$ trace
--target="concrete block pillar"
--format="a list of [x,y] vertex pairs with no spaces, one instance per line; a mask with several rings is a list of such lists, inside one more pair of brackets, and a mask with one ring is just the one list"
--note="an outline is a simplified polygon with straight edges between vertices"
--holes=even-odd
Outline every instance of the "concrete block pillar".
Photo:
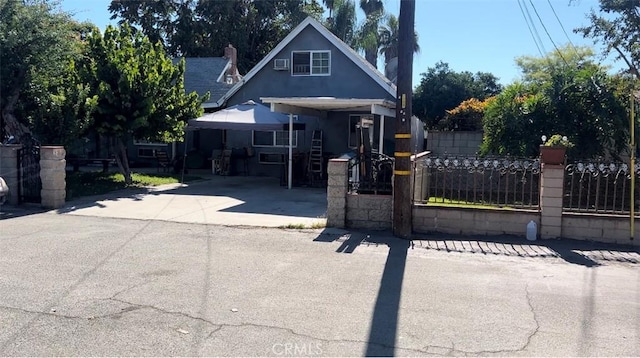
[[7,202],[12,205],[17,205],[19,202],[19,184],[18,177],[19,179],[18,164],[18,153],[22,146],[18,144],[14,144],[12,145],[0,145],[0,176],[2,176],[9,188],[9,194]]
[[553,165],[542,163],[540,196],[541,220],[540,235],[541,239],[552,239],[561,237],[563,197],[565,165]]
[[66,197],[66,162],[65,158],[66,154],[64,147],[60,146],[42,146],[40,149],[40,174],[42,183],[41,198],[41,205],[46,208],[54,209],[62,207],[64,205]]
[[349,159],[331,159],[328,164],[327,210],[327,226],[330,227],[345,228],[346,224],[346,198],[348,191],[348,171]]

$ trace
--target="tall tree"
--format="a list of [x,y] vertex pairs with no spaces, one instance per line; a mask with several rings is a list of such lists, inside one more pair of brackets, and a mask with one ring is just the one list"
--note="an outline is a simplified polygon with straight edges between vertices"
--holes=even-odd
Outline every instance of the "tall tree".
[[498,83],[498,79],[493,74],[480,72],[474,74],[468,71],[458,72],[451,70],[448,64],[443,62],[438,62],[434,67],[428,68],[427,72],[421,74],[422,78],[414,93],[413,104],[413,113],[426,123],[427,128],[435,129],[441,128],[440,123],[447,115],[447,111],[456,107],[465,100],[475,98],[481,101],[497,94],[502,90],[502,86]]
[[109,8],[113,19],[119,18],[121,23],[128,23],[140,30],[154,42],[161,41],[169,55],[174,57],[185,56],[201,57],[208,56],[222,56],[224,47],[231,43],[238,49],[238,67],[241,72],[246,73],[298,24],[308,15],[319,19],[323,10],[318,0],[250,0],[226,1],[194,0],[112,0]]
[[378,30],[380,22],[384,15],[384,6],[382,0],[360,0],[360,7],[366,16],[364,21],[358,30],[357,41],[358,48],[364,50],[366,60],[375,67],[377,67],[378,50],[380,43],[379,34]]
[[335,7],[335,0],[323,0],[324,5],[326,6],[329,11],[329,19],[331,19],[333,15],[333,11]]
[[327,20],[326,27],[334,34],[348,45],[352,47],[356,47],[357,34],[356,25],[356,10],[354,0],[334,0],[333,4],[334,8],[333,16]]
[[[387,14],[383,25],[379,27],[378,31],[379,37],[379,53],[384,55],[386,65],[394,58],[398,58],[398,49],[399,41],[398,43],[399,25],[398,18],[392,14]],[[418,43],[418,35],[416,31],[414,34],[414,46],[415,44],[414,52],[417,53],[421,50]]]
[[605,46],[605,54],[615,53],[617,58],[624,61],[630,73],[640,80],[640,46],[637,45],[640,41],[640,1],[634,0],[600,0],[600,13],[592,10],[588,17],[591,22],[590,26],[579,28],[573,31],[578,33],[582,33],[585,37],[589,37]]
[[7,135],[12,135],[19,139],[23,134],[29,133],[33,123],[28,123],[35,109],[24,104],[36,101],[47,102],[50,90],[65,75],[68,64],[76,51],[75,42],[78,34],[75,30],[76,23],[72,21],[69,14],[59,11],[54,4],[45,0],[0,0],[0,72],[0,141]]
[[160,43],[153,44],[147,37],[125,25],[120,28],[108,27],[103,37],[99,32],[93,33],[89,39],[90,61],[86,61],[81,69],[91,87],[91,91],[97,98],[96,109],[93,114],[95,131],[110,138],[117,164],[128,185],[132,182],[125,143],[132,139],[141,139],[167,142],[181,138],[186,120],[197,117],[202,113],[201,104],[203,100],[196,93],[186,94],[183,83],[184,61],[175,66],[165,53]]

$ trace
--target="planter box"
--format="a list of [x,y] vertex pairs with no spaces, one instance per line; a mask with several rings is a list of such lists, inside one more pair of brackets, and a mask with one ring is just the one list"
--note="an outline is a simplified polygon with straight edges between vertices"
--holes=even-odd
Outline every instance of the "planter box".
[[566,151],[566,147],[558,146],[547,146],[541,145],[540,150],[541,162],[547,164],[557,165],[564,164],[565,160]]

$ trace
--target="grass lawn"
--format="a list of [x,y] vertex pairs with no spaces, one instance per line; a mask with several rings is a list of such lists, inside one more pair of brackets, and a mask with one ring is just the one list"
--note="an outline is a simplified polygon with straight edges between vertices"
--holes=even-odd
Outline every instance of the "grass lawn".
[[471,208],[494,209],[499,209],[514,210],[514,208],[507,206],[491,205],[479,203],[473,203],[462,201],[453,200],[445,198],[439,197],[430,197],[426,205],[440,206],[449,207],[466,207]]
[[[155,186],[174,183],[179,183],[181,178],[181,174],[144,174],[132,173],[133,185],[125,185],[123,174],[117,173],[87,172],[74,172],[68,171],[66,175],[67,200],[85,196],[104,194],[113,191],[127,188],[138,187]],[[184,180],[187,182],[200,179],[201,177],[185,175]]]

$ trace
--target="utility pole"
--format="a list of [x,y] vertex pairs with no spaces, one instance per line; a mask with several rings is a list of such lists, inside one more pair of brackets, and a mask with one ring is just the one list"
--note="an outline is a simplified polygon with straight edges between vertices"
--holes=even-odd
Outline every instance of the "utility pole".
[[630,163],[631,179],[630,192],[631,190],[630,199],[630,240],[634,241],[635,233],[635,184],[636,174],[635,170],[636,154],[635,127],[635,102],[634,100],[637,94],[636,91],[632,91],[630,98],[630,149]]
[[401,0],[399,18],[398,55],[398,65],[396,111],[395,157],[393,203],[393,232],[395,236],[406,239],[410,238],[412,231],[412,222],[411,173],[411,138],[412,96],[413,90],[412,81],[413,53],[415,47],[414,42],[415,0]]

